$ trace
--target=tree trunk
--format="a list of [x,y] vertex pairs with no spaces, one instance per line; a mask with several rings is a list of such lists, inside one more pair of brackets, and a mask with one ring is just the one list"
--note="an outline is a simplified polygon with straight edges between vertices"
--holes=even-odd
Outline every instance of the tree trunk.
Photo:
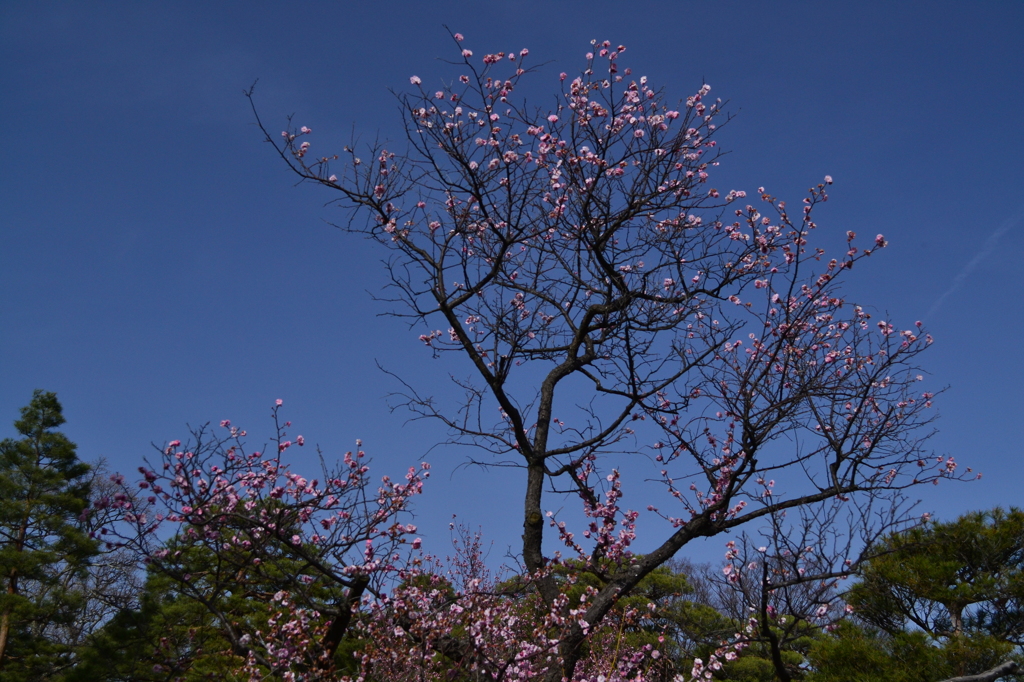
[[[527,465],[527,487],[524,504],[523,558],[529,573],[535,575],[545,566],[542,550],[544,527],[544,517],[541,504],[545,472],[543,460],[538,458]],[[546,604],[550,605],[558,595],[558,589],[551,576],[540,578],[537,582],[538,589]]]
[[333,620],[323,638],[322,643],[323,648],[329,660],[333,660],[334,656],[341,641],[351,625],[353,613],[358,607],[365,589],[369,583],[369,579],[364,577],[356,581],[347,591],[339,606],[340,612]]
[[760,608],[760,627],[762,635],[767,639],[770,647],[772,662],[776,675],[780,682],[791,682],[792,678],[783,659],[779,639],[771,628],[768,607],[769,590],[767,589],[768,581],[768,561],[763,561],[762,566],[762,574]]
[[2,615],[0,615],[0,668],[2,670],[5,658],[4,656],[8,639],[10,626],[10,619],[11,613],[10,609],[6,609]]
[[[13,613],[13,605],[8,605],[0,616],[0,669],[2,669],[5,661],[5,654],[9,636],[11,620]],[[10,596],[16,595],[18,591],[17,583],[18,579],[17,571],[12,569],[6,593]]]
[[[13,606],[8,605],[0,616],[0,669],[2,669],[5,661],[6,648],[9,637],[11,617],[13,612]],[[15,550],[20,553],[24,550],[27,534],[28,522],[29,520],[27,515],[22,521],[18,536],[15,543]],[[9,580],[7,590],[7,595],[12,596],[18,594],[18,572],[16,568],[12,568],[9,576]]]
[[949,611],[953,637],[959,637],[963,632],[963,609],[964,607],[959,604],[954,604],[947,607]]

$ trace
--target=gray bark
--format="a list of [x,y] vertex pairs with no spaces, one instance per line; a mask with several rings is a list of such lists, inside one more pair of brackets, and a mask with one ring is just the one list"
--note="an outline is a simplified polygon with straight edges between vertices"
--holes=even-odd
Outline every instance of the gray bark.
[[961,676],[940,681],[941,682],[994,682],[1004,676],[1024,672],[1020,665],[1014,661],[1007,661],[987,671],[973,675]]

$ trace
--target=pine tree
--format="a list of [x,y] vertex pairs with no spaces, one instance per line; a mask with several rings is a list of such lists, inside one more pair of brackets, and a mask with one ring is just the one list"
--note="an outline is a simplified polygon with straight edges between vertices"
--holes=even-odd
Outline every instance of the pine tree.
[[78,460],[75,444],[55,429],[65,422],[56,394],[37,390],[14,425],[21,438],[0,441],[0,675],[4,680],[43,679],[72,662],[73,654],[60,635],[64,626],[73,624],[77,603],[82,597],[73,587],[88,568],[89,559],[97,553],[96,543],[90,539],[80,518],[88,503],[91,466]]

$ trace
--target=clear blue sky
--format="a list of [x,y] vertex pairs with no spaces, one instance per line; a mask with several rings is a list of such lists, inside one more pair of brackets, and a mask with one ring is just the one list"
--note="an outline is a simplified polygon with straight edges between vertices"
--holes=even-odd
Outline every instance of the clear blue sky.
[[519,537],[521,510],[516,473],[459,468],[465,453],[431,446],[443,437],[435,427],[389,413],[384,395],[394,387],[375,367],[375,360],[427,390],[468,367],[432,359],[418,337],[369,298],[386,283],[376,248],[325,224],[341,218],[316,188],[297,186],[255,128],[242,91],[256,81],[261,115],[276,128],[291,112],[325,144],[346,141],[353,128],[365,136],[401,137],[393,89],[403,90],[414,72],[428,81],[452,48],[443,24],[463,33],[476,53],[528,47],[536,60],[552,62],[533,78],[538,91],[553,93],[558,71],[577,71],[592,38],[627,44],[629,66],[682,98],[707,81],[738,116],[718,139],[731,153],[723,163],[724,184],[750,190],[762,184],[795,202],[828,172],[837,181],[817,219],[824,231],[886,234],[891,246],[853,273],[845,292],[906,326],[921,318],[937,340],[924,359],[934,388],[948,385],[932,447],[986,474],[980,483],[923,490],[924,508],[946,518],[968,509],[1021,503],[1024,457],[1015,425],[1022,421],[1024,184],[1024,2],[576,2],[143,2],[33,3],[0,1],[0,310],[0,436],[14,435],[10,424],[36,387],[58,392],[83,459],[106,458],[112,468],[133,471],[152,443],[183,436],[186,425],[229,418],[259,437],[270,433],[270,404],[280,397],[297,430],[332,456],[363,438],[381,473],[394,473],[426,456],[437,473],[420,505],[420,523],[438,549],[451,513],[480,526],[502,549]]

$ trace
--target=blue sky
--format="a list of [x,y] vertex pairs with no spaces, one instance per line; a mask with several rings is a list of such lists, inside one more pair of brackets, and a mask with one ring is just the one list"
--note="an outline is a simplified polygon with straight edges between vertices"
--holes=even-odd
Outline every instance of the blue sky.
[[707,81],[737,116],[718,140],[727,150],[721,184],[751,190],[762,184],[793,202],[828,172],[837,181],[817,221],[829,233],[885,234],[891,246],[853,273],[844,291],[905,327],[921,318],[937,340],[924,359],[933,387],[947,386],[932,448],[986,474],[979,483],[922,490],[923,508],[948,518],[968,509],[1019,503],[1024,457],[1013,426],[1022,416],[1024,310],[1020,260],[1024,245],[1024,4],[1014,2],[702,3],[688,2],[589,2],[46,3],[0,2],[0,128],[5,132],[0,167],[0,436],[13,435],[10,424],[36,387],[58,392],[82,459],[106,458],[112,468],[132,471],[151,446],[185,434],[185,426],[229,418],[259,438],[270,433],[270,404],[279,397],[300,433],[332,455],[363,439],[380,473],[394,473],[426,457],[436,472],[418,509],[429,541],[443,541],[451,513],[484,529],[500,548],[516,542],[521,522],[516,473],[461,468],[466,453],[432,446],[444,437],[435,427],[389,412],[385,395],[396,387],[374,365],[379,362],[419,387],[440,386],[449,372],[468,373],[450,357],[436,362],[403,322],[385,317],[370,296],[387,282],[375,246],[329,227],[326,221],[343,219],[317,188],[297,186],[256,130],[242,91],[258,79],[257,101],[265,121],[280,127],[288,114],[339,147],[355,131],[366,137],[400,138],[400,119],[391,89],[403,90],[414,72],[428,81],[444,71],[435,58],[453,56],[446,24],[479,53],[528,47],[536,60],[551,62],[532,78],[537,92],[554,94],[558,71],[577,71],[592,38],[627,44],[629,66],[682,98]]

